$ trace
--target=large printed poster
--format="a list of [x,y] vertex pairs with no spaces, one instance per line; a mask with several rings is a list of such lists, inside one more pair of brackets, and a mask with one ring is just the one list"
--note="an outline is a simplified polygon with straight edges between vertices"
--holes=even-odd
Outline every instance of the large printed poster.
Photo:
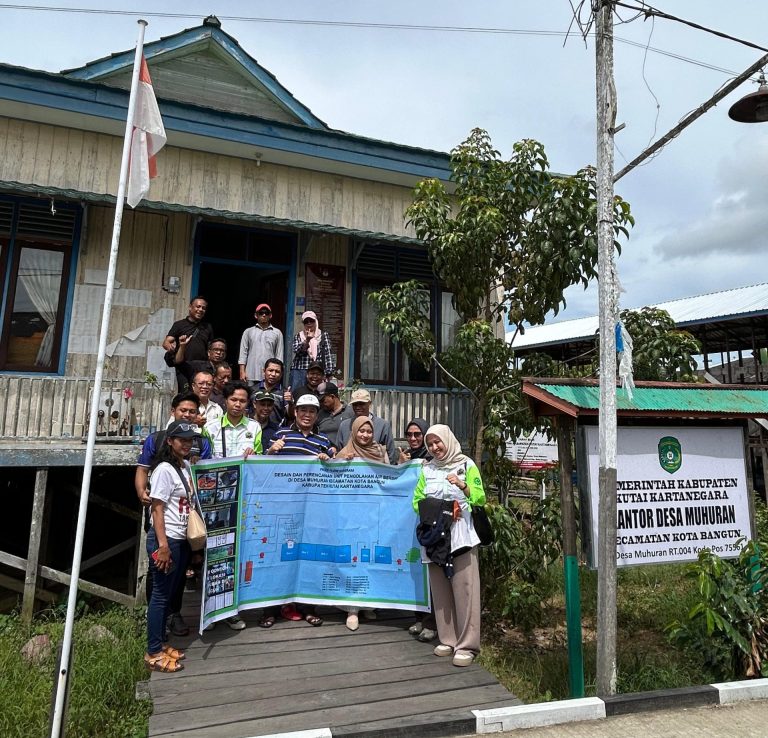
[[415,536],[416,517],[410,502],[421,469],[418,463],[397,466],[361,461],[320,461],[303,457],[252,457],[248,459],[218,459],[199,463],[193,469],[209,535],[206,550],[201,628],[241,610],[291,602],[424,611],[429,609],[427,574]]
[[[618,427],[617,452],[617,565],[695,561],[701,548],[708,548],[723,558],[736,557],[740,550],[739,539],[751,537],[750,510],[747,483],[742,429],[738,427]],[[587,426],[582,429],[587,464],[588,514],[591,533],[590,564],[597,567],[598,515],[598,475],[599,465],[598,426]]]

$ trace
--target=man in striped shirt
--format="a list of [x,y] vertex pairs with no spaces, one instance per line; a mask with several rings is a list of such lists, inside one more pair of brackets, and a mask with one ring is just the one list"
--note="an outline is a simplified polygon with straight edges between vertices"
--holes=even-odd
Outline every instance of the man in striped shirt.
[[304,394],[297,399],[295,405],[295,422],[290,428],[282,428],[277,431],[275,440],[268,450],[267,454],[292,455],[307,455],[314,456],[322,460],[327,460],[332,454],[330,441],[326,436],[318,432],[316,428],[316,423],[319,410],[319,399],[313,394]]

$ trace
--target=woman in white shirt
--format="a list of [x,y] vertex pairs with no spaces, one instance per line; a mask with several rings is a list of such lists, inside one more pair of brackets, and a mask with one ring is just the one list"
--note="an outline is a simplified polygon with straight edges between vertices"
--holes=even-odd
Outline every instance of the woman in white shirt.
[[150,573],[153,582],[152,593],[147,612],[148,644],[145,662],[151,671],[176,672],[183,668],[184,653],[163,642],[171,597],[186,569],[189,552],[186,536],[190,504],[188,494],[193,486],[187,458],[197,431],[195,424],[175,420],[167,429],[165,440],[150,478],[151,526],[146,539]]

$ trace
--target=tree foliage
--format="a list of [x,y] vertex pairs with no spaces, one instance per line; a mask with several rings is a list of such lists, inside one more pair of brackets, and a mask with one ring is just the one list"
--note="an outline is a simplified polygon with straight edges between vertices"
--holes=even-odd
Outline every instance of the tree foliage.
[[693,356],[701,353],[701,345],[690,332],[677,329],[674,321],[666,310],[650,307],[645,307],[638,311],[625,310],[620,313],[621,319],[633,340],[634,347],[633,354],[634,378],[638,380],[695,382],[697,378],[696,373],[696,362]]
[[[548,313],[557,313],[565,305],[564,290],[575,283],[585,286],[597,273],[597,212],[595,170],[588,166],[569,177],[551,173],[543,145],[529,138],[514,144],[512,156],[506,161],[493,146],[487,132],[475,128],[467,139],[451,152],[453,194],[437,179],[427,179],[418,184],[413,203],[406,209],[406,217],[427,247],[436,277],[453,296],[453,304],[461,319],[453,344],[438,355],[423,302],[424,286],[414,282],[397,284],[370,296],[378,308],[380,326],[412,356],[423,363],[436,362],[452,386],[468,388],[474,398],[475,458],[494,458],[509,437],[517,435],[527,416],[519,393],[518,376],[512,368],[513,351],[498,329],[509,324],[521,332],[524,324],[541,324]],[[634,223],[628,203],[616,196],[613,209],[615,237],[628,235],[627,228]]]

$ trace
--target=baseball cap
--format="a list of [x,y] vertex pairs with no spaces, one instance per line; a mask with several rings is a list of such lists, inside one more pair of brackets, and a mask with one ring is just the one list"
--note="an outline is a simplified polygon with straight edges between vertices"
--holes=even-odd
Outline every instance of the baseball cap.
[[350,404],[361,403],[371,403],[371,397],[370,392],[366,389],[358,389],[354,390],[351,396]]
[[260,303],[256,308],[255,312],[258,312],[262,310],[266,310],[270,312],[271,313],[272,312],[271,308],[268,304],[264,303]]
[[314,394],[306,393],[308,394],[303,394],[296,400],[295,405],[296,408],[300,407],[305,406],[313,407],[319,410],[319,406],[320,407],[318,398]]
[[317,386],[317,391],[320,396],[333,395],[338,396],[339,392],[338,388],[336,384],[332,382],[324,382]]
[[172,438],[193,439],[197,434],[197,426],[194,424],[182,421],[173,421],[166,430],[166,436]]
[[307,371],[314,369],[319,369],[324,372],[324,367],[322,363],[318,361],[314,361],[307,366]]
[[275,398],[273,394],[263,389],[258,389],[252,396],[252,401],[256,402],[266,400],[270,401],[274,403],[275,402]]

